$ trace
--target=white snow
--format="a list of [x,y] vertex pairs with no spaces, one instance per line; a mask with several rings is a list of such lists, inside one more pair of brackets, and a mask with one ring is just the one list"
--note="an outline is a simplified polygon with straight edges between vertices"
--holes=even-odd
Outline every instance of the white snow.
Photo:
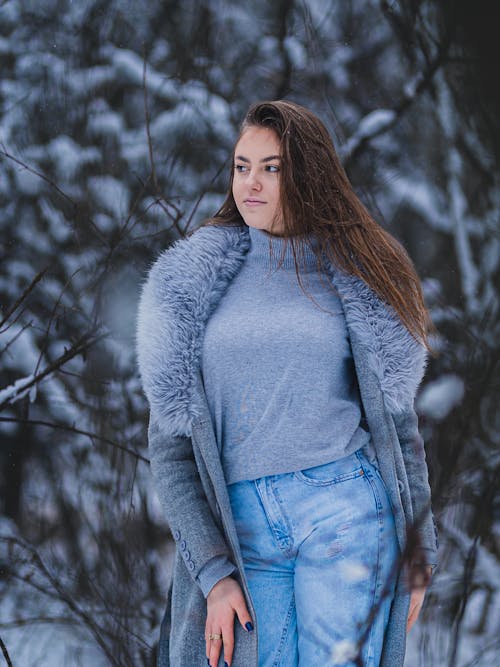
[[417,400],[417,407],[419,412],[424,415],[437,421],[443,420],[450,412],[454,408],[461,403],[465,393],[465,385],[463,379],[454,374],[445,374],[436,380],[429,383],[423,388]]
[[12,384],[0,390],[0,404],[5,402],[14,403],[25,396],[30,390],[28,386],[34,380],[35,376],[32,374],[18,379]]
[[61,211],[55,207],[49,199],[41,196],[38,200],[38,204],[43,217],[47,222],[50,236],[58,243],[63,243],[71,237],[72,233],[72,228]]
[[[117,76],[122,82],[142,87],[143,83],[143,75],[144,61],[140,56],[131,50],[116,48],[109,46],[103,51],[109,58],[113,66]],[[178,96],[178,90],[176,85],[167,76],[155,71],[152,67],[147,66],[146,73],[146,85],[149,92],[158,96],[162,99],[168,102],[172,102],[176,100]]]
[[361,141],[383,131],[394,122],[396,115],[394,111],[390,109],[378,109],[371,112],[361,119],[355,131],[341,148],[340,151],[341,156],[345,159],[354,151]]
[[[18,165],[13,168],[13,172],[15,177],[16,187],[19,192],[27,196],[34,197],[40,194],[46,187],[43,179],[38,176],[27,169]],[[33,168],[35,165],[29,165]]]
[[341,565],[342,575],[346,580],[354,582],[356,581],[360,581],[367,578],[370,574],[370,572],[366,565],[360,562],[350,559],[351,560],[344,561]]
[[299,69],[305,68],[307,61],[307,53],[303,44],[295,35],[288,35],[284,41],[284,46],[290,60],[294,68]]
[[331,663],[332,667],[342,665],[356,659],[358,652],[356,644],[348,640],[343,640],[335,642],[331,652]]
[[87,127],[90,135],[97,136],[106,136],[119,137],[124,128],[124,121],[122,116],[116,112],[108,111],[100,113],[95,113],[89,116]]
[[55,167],[58,180],[63,182],[74,179],[83,166],[88,164],[97,163],[101,158],[101,152],[95,147],[80,147],[71,137],[64,135],[60,135],[51,141],[47,147],[48,153]]
[[117,220],[121,220],[128,213],[130,206],[130,193],[127,187],[124,183],[109,175],[93,176],[88,178],[87,185],[91,196],[95,201],[95,205],[101,207],[114,216]]

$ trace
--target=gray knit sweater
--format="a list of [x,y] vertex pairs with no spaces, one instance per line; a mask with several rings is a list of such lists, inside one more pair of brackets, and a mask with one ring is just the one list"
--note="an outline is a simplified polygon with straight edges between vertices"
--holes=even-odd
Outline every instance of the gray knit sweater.
[[[361,413],[359,391],[343,312],[338,296],[326,287],[326,280],[318,276],[315,254],[307,248],[299,262],[304,287],[324,311],[301,291],[295,272],[292,247],[288,245],[283,264],[277,269],[283,241],[262,230],[249,227],[251,245],[242,267],[207,322],[202,352],[202,375],[227,484],[309,468],[346,456],[364,446],[371,456],[370,436]],[[198,578],[205,596],[219,579],[231,573],[235,568],[225,557],[215,557],[201,570]],[[270,243],[274,252],[270,259]]]
[[[243,266],[207,323],[202,353],[202,374],[227,483],[294,471],[323,464],[350,454],[367,443],[370,436],[360,425],[361,415],[360,400],[349,340],[341,305],[337,295],[325,287],[325,278],[321,281],[316,269],[316,255],[307,248],[302,264],[304,288],[327,312],[323,311],[300,290],[295,273],[292,249],[288,246],[283,266],[269,273],[270,268],[276,269],[283,240],[262,230],[249,227],[251,245]],[[269,260],[269,242],[273,245],[275,259]]]

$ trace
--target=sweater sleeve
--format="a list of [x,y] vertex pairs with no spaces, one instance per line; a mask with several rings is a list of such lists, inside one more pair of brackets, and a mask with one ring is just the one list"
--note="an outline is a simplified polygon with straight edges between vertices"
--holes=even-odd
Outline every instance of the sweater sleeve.
[[201,588],[205,596],[218,580],[235,569],[231,562],[231,550],[217,524],[202,487],[194,456],[190,437],[168,435],[161,430],[153,410],[151,410],[148,432],[148,438],[151,469],[159,499],[174,539],[187,568],[193,579]]
[[212,588],[223,578],[230,575],[236,570],[236,566],[224,555],[215,556],[202,567],[198,574],[198,582],[206,599]]

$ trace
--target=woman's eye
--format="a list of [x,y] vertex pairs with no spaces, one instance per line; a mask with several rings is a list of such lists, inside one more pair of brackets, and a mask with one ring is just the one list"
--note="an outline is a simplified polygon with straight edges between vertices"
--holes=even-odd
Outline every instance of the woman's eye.
[[[235,164],[234,166],[234,170],[239,173],[245,173],[249,171],[250,171],[250,167],[247,165],[239,164]],[[277,173],[281,170],[280,169],[278,165],[265,165],[264,169],[269,173]]]

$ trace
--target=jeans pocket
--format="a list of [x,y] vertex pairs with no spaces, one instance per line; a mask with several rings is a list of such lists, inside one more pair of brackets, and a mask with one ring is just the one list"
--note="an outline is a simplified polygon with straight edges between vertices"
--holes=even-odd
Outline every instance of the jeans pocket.
[[352,455],[324,464],[297,471],[294,474],[297,479],[310,485],[319,486],[324,486],[337,484],[352,479],[359,477],[364,475],[364,471],[358,458],[353,453]]

